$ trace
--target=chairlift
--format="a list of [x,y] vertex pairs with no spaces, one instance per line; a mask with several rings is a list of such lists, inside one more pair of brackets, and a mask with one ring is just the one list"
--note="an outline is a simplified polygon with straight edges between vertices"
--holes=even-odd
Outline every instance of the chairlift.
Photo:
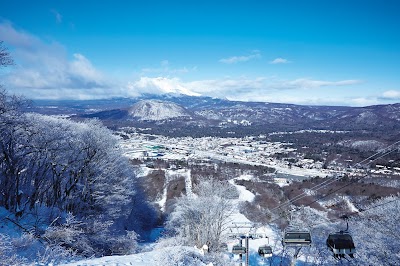
[[328,247],[333,253],[335,258],[344,258],[345,254],[349,255],[352,258],[354,258],[354,254],[356,251],[354,243],[352,237],[348,232],[344,231],[341,231],[336,233],[330,234],[329,235],[326,241]]
[[260,256],[265,258],[272,257],[273,253],[272,252],[272,247],[268,245],[262,245],[264,246],[260,246],[258,250],[258,253]]
[[[285,230],[284,235],[282,239],[282,245],[285,247],[296,247],[300,248],[302,247],[311,246],[312,241],[311,236],[311,234],[309,230],[303,230],[299,229],[299,226],[295,225],[291,225],[293,226],[289,226],[289,228]],[[290,213],[290,217],[289,221],[292,221],[292,213]],[[304,207],[303,205],[302,211],[304,212]]]
[[311,238],[311,234],[309,231],[305,230],[285,230],[284,236],[282,240],[282,244],[289,247],[292,246],[296,247],[311,246],[312,241]]
[[[272,257],[273,253],[272,252],[272,248],[269,244],[269,240],[268,236],[265,235],[265,239],[266,238],[268,239],[268,243],[264,245],[259,246],[258,251],[258,253],[260,256],[265,258]],[[264,235],[261,234],[257,235],[261,237],[258,238],[263,238]]]
[[246,247],[239,245],[234,245],[232,249],[232,253],[235,254],[245,254],[246,252]]
[[347,254],[352,258],[354,258],[354,253],[356,252],[354,243],[351,235],[348,231],[349,227],[348,222],[348,215],[344,215],[340,217],[345,220],[346,220],[346,230],[342,230],[336,233],[329,234],[329,235],[326,241],[328,248],[332,251],[335,258],[337,259],[344,258],[345,254]]

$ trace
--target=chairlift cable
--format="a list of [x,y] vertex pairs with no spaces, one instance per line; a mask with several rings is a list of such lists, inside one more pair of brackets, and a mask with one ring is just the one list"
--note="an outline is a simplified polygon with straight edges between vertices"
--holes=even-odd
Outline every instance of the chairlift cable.
[[[384,227],[389,231],[385,232],[384,232],[380,230],[376,228],[378,227],[374,227],[374,230],[378,231],[384,235],[388,235],[389,234],[393,236],[395,238],[400,239],[400,236],[396,235],[391,231],[393,230],[389,228],[384,224],[382,223],[377,220],[373,221],[377,223],[382,227]],[[372,225],[372,222],[371,223]]]
[[[282,206],[287,205],[289,204],[297,201],[308,196],[304,191],[302,194],[300,194],[294,198],[290,200],[284,204],[282,204]],[[317,189],[316,190],[320,189],[329,185],[335,182],[337,180],[329,180],[330,182],[324,185]],[[272,211],[278,208],[279,206],[277,207],[272,210],[270,211]],[[311,189],[315,189],[314,186],[313,188],[309,188]],[[302,205],[305,206],[310,206],[308,205]],[[357,178],[356,181],[358,181]],[[316,185],[315,187],[317,187]]]
[[[312,201],[312,202],[305,205],[303,206],[305,207],[309,206],[314,203],[344,188],[354,183],[358,182],[358,179],[356,179],[351,182],[333,191],[332,191],[316,200]],[[358,214],[362,212],[368,211],[368,210],[376,208],[380,206],[385,205],[392,202],[397,201],[400,199],[400,198],[396,198],[398,199],[391,200],[391,201],[376,205],[370,208],[364,209],[349,215],[349,216],[352,215]],[[284,216],[280,215],[279,217],[269,222],[271,223],[278,220]]]
[[[396,149],[389,149],[389,148],[394,146],[399,143],[400,143],[400,141],[397,142],[389,146],[382,151],[378,152],[357,164],[355,165],[363,166],[363,165],[366,161],[370,160],[369,163],[373,162],[393,152]],[[355,178],[355,179],[348,183],[338,188],[311,202],[306,205],[303,205],[303,209],[305,206],[309,206],[314,203],[329,196],[334,193],[357,182],[359,182],[359,178]],[[334,175],[334,176],[320,184],[316,185],[313,189],[318,190],[329,185],[330,184],[336,181],[336,175]],[[281,204],[272,210],[275,210],[289,204],[299,200],[305,197],[305,192],[303,192],[303,193],[283,204]],[[362,211],[366,211],[370,209],[376,208],[394,201],[399,200],[397,199],[392,201],[380,204],[373,207],[367,209]],[[271,223],[276,221],[281,218],[282,218],[282,212],[277,218],[269,222]],[[376,156],[378,155],[380,155],[379,156],[371,160],[370,159]],[[357,212],[360,213],[361,211]],[[369,175],[364,176],[365,177]]]
[[400,200],[400,199],[398,196],[397,198],[388,202],[386,202],[373,206],[373,207],[361,210],[358,212],[356,213],[359,213],[367,211],[381,206],[384,205]]
[[[314,186],[314,187],[310,188],[310,190],[318,190],[331,184],[335,182],[338,179],[335,174],[334,176],[328,179],[321,183]],[[292,199],[286,202],[281,204],[274,208],[270,210],[271,212],[289,204],[297,201],[307,196],[309,196],[304,192],[303,192]],[[381,151],[380,151],[365,159],[360,162],[353,165],[354,166],[358,165],[363,166],[362,164],[366,164],[363,162],[367,161],[375,156],[383,152]],[[369,162],[370,163],[379,159],[395,151],[395,149],[390,149],[392,150],[387,151],[383,154]],[[394,143],[385,148],[383,151],[387,150],[387,149],[400,143],[400,141],[398,141]]]
[[[400,144],[400,141],[398,141],[388,146],[382,150],[372,155],[356,164],[356,165],[358,164],[362,164],[366,161],[367,161],[372,158],[376,155],[382,152],[383,152],[388,149],[395,145]],[[374,160],[376,160],[375,158]]]
[[[347,216],[352,216],[357,215],[370,210],[378,207],[384,205],[400,200],[399,196],[398,198],[395,199],[390,201],[379,204],[369,208],[363,209],[360,210],[352,213],[347,214]],[[331,219],[328,221],[334,222],[342,220],[342,218],[333,218],[335,219]],[[316,227],[322,224],[324,224],[327,222],[321,222],[316,224],[311,227],[312,228]],[[324,216],[323,218],[325,218]]]
[[[320,200],[321,199],[325,198],[330,195],[352,184],[358,182],[358,179],[356,179],[351,182],[333,191],[332,191],[316,200],[315,200],[310,203],[304,206],[309,206],[314,203]],[[371,209],[376,208],[383,205],[399,200],[399,198],[396,199],[385,203],[384,203],[374,206],[374,207],[363,210],[361,210],[352,214],[353,215],[363,212],[364,212]]]
[[[302,192],[304,193],[298,195],[286,202],[270,210],[271,211],[273,211],[282,207],[298,200],[302,198],[302,196],[306,193]],[[323,183],[329,182],[336,181],[331,179],[335,178],[336,180],[336,176],[331,178],[330,178],[326,180],[321,183],[314,186],[315,187],[310,188],[310,190],[317,190],[323,187],[324,186],[331,184],[325,184]],[[322,186],[319,188],[317,187]]]
[[[391,150],[374,159],[373,161],[377,160],[389,154],[395,150]],[[317,189],[316,190],[320,189],[329,185],[335,182],[336,180],[331,178],[331,181],[323,186]],[[301,194],[297,196],[303,195],[301,197],[291,201],[292,202],[294,202],[303,198],[309,195],[306,194],[304,193]],[[355,182],[359,181],[356,179],[355,179],[356,180]],[[311,189],[313,189],[312,187]]]
[[372,162],[377,160],[393,152],[394,151],[396,150],[393,149],[385,153],[371,161]]
[[[351,182],[347,184],[346,185],[339,188],[323,196],[318,199],[313,201],[310,203],[306,205],[303,206],[305,207],[310,206],[312,204],[332,194],[338,191],[343,188],[348,186],[356,182],[352,181],[354,182]],[[278,220],[284,216],[279,216],[279,217],[271,221],[270,222],[270,223]],[[293,209],[289,211],[295,210]]]

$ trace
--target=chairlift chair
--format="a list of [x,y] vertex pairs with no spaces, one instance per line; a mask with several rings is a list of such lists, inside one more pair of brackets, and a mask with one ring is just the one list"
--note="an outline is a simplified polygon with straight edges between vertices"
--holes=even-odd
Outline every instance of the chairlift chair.
[[234,245],[232,249],[232,253],[235,254],[245,254],[246,252],[246,247],[238,245]]
[[[291,226],[285,230],[284,235],[282,239],[282,245],[285,247],[296,247],[300,248],[302,247],[311,246],[312,240],[310,231],[306,230],[300,230],[298,225],[293,225]],[[290,213],[290,220],[288,221],[292,221],[292,213]],[[304,213],[304,205],[302,209]]]
[[329,235],[326,241],[328,247],[333,253],[334,257],[338,259],[343,258],[348,253],[349,257],[354,258],[354,254],[356,251],[354,243],[351,234],[347,231],[349,230],[348,217],[347,215],[340,216],[345,220],[346,220],[346,230],[342,230],[336,233],[329,234]]
[[335,258],[343,258],[346,254],[350,256],[352,258],[354,258],[354,254],[356,251],[354,243],[352,237],[348,232],[344,231],[341,231],[336,233],[330,234],[329,235],[326,241],[328,247],[333,253]]
[[263,257],[265,258],[272,257],[273,253],[272,252],[272,247],[268,245],[262,245],[264,246],[260,246],[258,250],[258,254]]
[[285,230],[284,236],[282,240],[282,244],[289,247],[292,246],[296,247],[311,246],[312,241],[311,238],[311,234],[309,231],[305,230]]

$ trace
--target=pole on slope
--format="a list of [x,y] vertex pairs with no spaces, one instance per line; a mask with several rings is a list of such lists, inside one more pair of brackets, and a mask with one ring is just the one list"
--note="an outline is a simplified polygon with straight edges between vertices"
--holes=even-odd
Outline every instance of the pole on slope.
[[246,266],[249,266],[249,235],[246,235],[246,239],[245,237],[246,243],[245,241],[246,249]]
[[291,262],[291,266],[295,266],[297,259],[298,256],[300,252],[301,248],[302,247],[298,247],[298,249],[297,247],[295,253]]
[[[241,252],[239,255],[240,262],[240,266],[242,266],[242,258],[243,256]],[[240,239],[240,246],[242,246],[242,239]]]

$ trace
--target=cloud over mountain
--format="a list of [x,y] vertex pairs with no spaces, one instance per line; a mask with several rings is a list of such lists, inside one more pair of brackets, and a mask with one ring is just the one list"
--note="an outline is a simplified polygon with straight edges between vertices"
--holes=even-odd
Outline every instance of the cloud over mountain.
[[400,90],[388,90],[383,93],[382,98],[387,99],[395,99],[400,100]]
[[154,78],[146,77],[141,77],[139,80],[129,83],[127,87],[129,91],[133,94],[138,93],[150,93],[159,94],[172,93],[183,94],[191,96],[199,96],[200,94],[192,91],[187,87],[185,83],[181,82],[178,78],[172,78],[158,77]]
[[[332,79],[300,77],[285,78],[277,75],[269,76],[264,73],[260,75],[229,75],[224,76],[217,74],[211,78],[203,75],[196,75],[201,71],[194,67],[174,68],[168,60],[162,60],[153,68],[144,68],[139,66],[136,70],[130,70],[129,74],[115,78],[109,75],[113,70],[106,72],[101,70],[84,54],[78,51],[71,55],[64,46],[58,42],[42,38],[18,28],[8,21],[0,23],[0,40],[4,40],[4,45],[10,48],[11,55],[17,64],[2,73],[2,82],[5,88],[16,94],[22,94],[31,99],[100,99],[116,97],[134,97],[145,93],[162,94],[169,93],[196,96],[202,95],[233,100],[254,101],[283,102],[305,104],[350,105],[354,106],[392,102],[400,100],[400,92],[396,90],[390,90],[368,95],[349,94],[348,92],[360,91],[365,81],[353,78],[341,79]],[[228,57],[220,59],[219,63],[230,64],[244,62],[261,58],[261,51],[255,50],[245,55]],[[270,64],[281,64],[290,62],[284,58],[275,58]],[[346,92],[345,96],[339,95],[338,91]],[[181,75],[185,74],[185,80]]]
[[12,45],[11,55],[13,56],[16,62],[16,67],[12,68],[4,80],[8,88],[12,88],[14,92],[24,94],[29,97],[36,98],[76,98],[86,99],[110,96],[110,89],[116,86],[106,76],[106,75],[94,67],[90,60],[82,54],[78,53],[73,54],[73,59],[68,58],[66,49],[62,45],[56,42],[47,42],[35,36],[21,30],[16,29],[10,22],[0,23],[0,39],[4,40],[6,44]]

